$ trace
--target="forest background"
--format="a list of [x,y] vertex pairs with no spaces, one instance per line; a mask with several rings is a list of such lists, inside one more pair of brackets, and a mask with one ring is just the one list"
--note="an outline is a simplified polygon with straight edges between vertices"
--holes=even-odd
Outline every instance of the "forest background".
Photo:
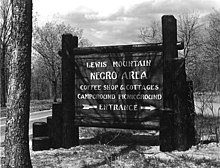
[[[194,92],[199,93],[203,92],[210,93],[219,94],[220,90],[220,21],[220,12],[214,9],[209,14],[203,15],[198,12],[187,10],[176,15],[178,28],[178,41],[184,41],[184,50],[180,51],[179,56],[186,58],[186,66],[188,79],[193,81],[194,87]],[[38,100],[51,99],[56,102],[58,98],[61,98],[61,58],[58,54],[58,52],[61,48],[61,36],[66,33],[70,33],[79,37],[79,46],[82,47],[93,46],[93,42],[84,36],[83,29],[79,27],[74,27],[63,22],[49,21],[43,24],[38,24],[38,17],[36,13],[33,18],[32,59],[31,97],[32,100]],[[1,84],[1,107],[5,107],[7,102],[7,95],[10,67],[9,62],[12,57],[13,39],[13,24],[10,11],[11,6],[8,0],[4,0],[1,2],[0,15],[0,44]],[[144,25],[138,29],[137,38],[140,43],[150,43],[161,42],[162,37],[160,20],[151,20],[149,25]]]

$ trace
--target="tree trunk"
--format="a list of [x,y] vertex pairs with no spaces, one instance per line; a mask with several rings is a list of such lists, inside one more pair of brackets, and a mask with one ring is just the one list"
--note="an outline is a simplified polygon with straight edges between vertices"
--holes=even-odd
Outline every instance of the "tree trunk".
[[5,158],[6,156],[5,165],[6,167],[27,168],[32,168],[30,157],[29,148],[29,117],[30,99],[31,65],[31,50],[32,28],[32,0],[14,0],[12,9],[13,9],[13,26],[14,49],[12,57],[10,61],[10,72],[8,92],[8,110],[6,122],[5,147]]
[[52,88],[53,98],[53,102],[57,102],[57,80],[56,79],[52,81]]
[[6,107],[6,64],[5,60],[6,56],[6,46],[3,44],[2,43],[1,49],[2,51],[0,52],[1,60],[1,77],[0,75],[1,83],[1,91],[0,89],[1,93],[1,107]]

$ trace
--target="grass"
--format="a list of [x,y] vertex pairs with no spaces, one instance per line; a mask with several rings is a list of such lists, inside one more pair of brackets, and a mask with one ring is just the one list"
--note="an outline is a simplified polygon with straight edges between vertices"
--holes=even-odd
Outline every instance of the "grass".
[[[147,167],[152,168],[162,167],[160,168],[193,167],[198,167],[202,168],[211,167],[220,167],[220,160],[215,158],[202,157],[198,158],[191,155],[191,153],[194,155],[193,151],[197,151],[197,149],[194,150],[189,154],[185,153],[173,152],[160,152],[159,150],[158,143],[154,144],[152,143],[158,140],[158,135],[151,131],[142,131],[118,129],[112,129],[88,127],[80,127],[80,145],[69,149],[60,149],[41,151],[31,152],[31,156],[33,168],[47,167],[49,168],[66,167],[81,168],[85,167],[92,168],[143,168]],[[200,123],[202,119],[210,123],[217,120],[215,119],[208,117],[204,118],[201,116],[196,116],[196,122]],[[154,140],[149,145],[148,136],[148,135],[153,134]],[[138,138],[140,134],[148,138],[144,139],[144,143],[142,143],[143,139]],[[200,145],[199,149],[206,149],[206,146]],[[207,156],[205,152],[203,156]],[[201,129],[206,129],[205,126]],[[197,129],[200,127],[196,127]]]
[[[112,145],[94,144],[86,144],[73,147],[69,149],[61,149],[53,150],[38,152],[33,152],[31,156],[32,158],[32,163],[34,168],[39,167],[71,167],[80,168],[81,167],[96,168],[143,168],[147,167],[152,168],[162,167],[167,168],[186,167],[198,167],[202,168],[211,167],[219,167],[220,163],[219,159],[203,157],[198,158],[193,156],[194,154],[192,150],[191,153],[177,152],[160,152],[158,148],[153,146],[144,146],[133,143],[126,143],[119,145],[110,144]],[[126,138],[128,139],[130,135]]]
[[50,100],[31,100],[30,107],[30,111],[33,112],[47,110],[52,109],[52,105],[53,101],[49,99]]
[[218,116],[211,116],[197,115],[195,118],[195,127],[197,135],[197,138],[202,139],[200,138],[204,136],[204,135],[208,136],[215,135],[216,137],[216,138],[212,140],[215,141],[219,142],[220,134],[220,117]]

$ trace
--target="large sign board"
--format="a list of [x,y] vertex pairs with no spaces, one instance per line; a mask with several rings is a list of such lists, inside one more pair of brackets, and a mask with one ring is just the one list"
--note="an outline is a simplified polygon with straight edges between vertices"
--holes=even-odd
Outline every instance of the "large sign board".
[[193,102],[191,94],[191,89],[186,82],[185,63],[183,58],[178,58],[178,50],[184,49],[183,43],[177,43],[177,23],[175,18],[171,15],[162,17],[162,43],[112,46],[82,47],[78,47],[78,37],[68,34],[62,35],[62,49],[59,53],[62,58],[62,104],[53,109],[53,113],[60,113],[62,108],[62,113],[61,121],[54,122],[58,125],[62,122],[60,131],[62,135],[62,147],[68,148],[79,144],[79,126],[137,129],[160,129],[160,151],[186,150],[193,145],[195,141],[194,120],[194,105],[188,102]]
[[152,114],[157,108],[162,108],[163,102],[163,97],[162,93],[163,89],[163,63],[162,52],[157,52],[139,52],[131,53],[133,52],[117,53],[97,54],[83,55],[75,56],[75,62],[76,66],[75,71],[75,84],[76,82],[75,91],[75,104],[76,112],[75,116],[83,122],[112,122],[110,123],[118,122],[125,123],[142,121],[147,116]]

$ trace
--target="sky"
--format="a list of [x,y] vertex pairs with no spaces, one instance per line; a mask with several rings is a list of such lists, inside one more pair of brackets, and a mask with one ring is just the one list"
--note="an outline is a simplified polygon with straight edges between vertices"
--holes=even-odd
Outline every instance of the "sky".
[[215,10],[220,10],[220,0],[33,0],[33,11],[34,15],[37,14],[38,23],[42,25],[50,21],[64,22],[66,24],[83,29],[83,33],[84,37],[90,40],[95,46],[104,45],[135,44],[141,41],[138,38],[139,28],[149,26],[150,23],[155,20],[161,21],[160,20],[163,15],[172,15],[177,16],[179,13],[187,11],[193,11],[199,13],[202,17]]

